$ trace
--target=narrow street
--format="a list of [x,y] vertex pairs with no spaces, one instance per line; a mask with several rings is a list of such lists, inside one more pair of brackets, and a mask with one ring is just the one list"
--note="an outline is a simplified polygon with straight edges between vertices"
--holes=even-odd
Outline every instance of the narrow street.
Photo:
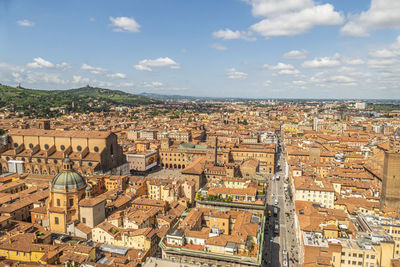
[[277,166],[274,178],[269,181],[268,192],[268,201],[269,211],[267,211],[266,216],[268,216],[268,227],[266,227],[265,236],[265,248],[263,266],[301,266],[297,263],[298,257],[298,245],[296,237],[294,217],[294,203],[290,196],[290,188],[286,181],[285,182],[286,171],[284,155],[281,151],[277,156]]

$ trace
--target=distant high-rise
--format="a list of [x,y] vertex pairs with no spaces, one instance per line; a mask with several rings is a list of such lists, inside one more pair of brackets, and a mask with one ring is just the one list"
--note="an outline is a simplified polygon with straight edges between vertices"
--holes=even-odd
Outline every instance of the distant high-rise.
[[319,122],[322,120],[318,118],[314,118],[313,121],[313,129],[314,131],[318,131],[319,129]]

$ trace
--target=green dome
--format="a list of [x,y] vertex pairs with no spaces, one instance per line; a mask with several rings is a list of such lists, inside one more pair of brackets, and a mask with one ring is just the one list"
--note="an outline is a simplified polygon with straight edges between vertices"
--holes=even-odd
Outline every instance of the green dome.
[[76,189],[86,185],[86,182],[84,178],[78,173],[73,170],[65,170],[55,176],[52,182],[52,188],[55,189],[67,190],[72,189]]

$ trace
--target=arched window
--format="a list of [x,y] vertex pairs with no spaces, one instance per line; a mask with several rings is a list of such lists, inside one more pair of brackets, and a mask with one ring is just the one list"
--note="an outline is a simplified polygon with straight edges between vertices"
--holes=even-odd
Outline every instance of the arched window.
[[65,150],[65,146],[63,145],[61,145],[60,148],[63,152]]
[[94,150],[95,152],[99,152],[99,148],[96,146],[95,145]]

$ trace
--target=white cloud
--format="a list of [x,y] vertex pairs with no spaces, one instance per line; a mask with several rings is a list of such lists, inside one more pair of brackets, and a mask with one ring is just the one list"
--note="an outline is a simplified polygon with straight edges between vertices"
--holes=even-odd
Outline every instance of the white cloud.
[[126,78],[126,74],[120,73],[110,73],[112,74],[108,74],[107,77],[112,78],[117,78],[122,79]]
[[364,11],[359,14],[351,15],[349,20],[341,29],[341,34],[348,35],[358,37],[364,37],[368,36],[371,31],[387,28],[400,28],[400,1],[396,0],[371,0],[370,8],[366,11]]
[[136,70],[145,71],[151,71],[153,70],[149,67],[139,64],[138,64],[134,66]]
[[81,69],[83,70],[87,70],[91,72],[91,73],[96,75],[100,74],[104,74],[107,70],[103,68],[99,67],[94,67],[85,63],[81,65]]
[[143,87],[148,88],[160,87],[164,85],[162,82],[154,81],[150,82],[145,82],[143,83]]
[[306,82],[302,80],[296,80],[292,81],[293,84],[298,85],[302,85],[306,84]]
[[370,56],[374,58],[391,58],[395,56],[396,55],[393,51],[386,49],[380,49],[382,50],[377,50],[369,53],[369,57]]
[[210,47],[216,50],[221,51],[227,50],[227,47],[224,46],[220,44],[216,43],[214,45],[213,43]]
[[35,23],[26,19],[22,20],[18,20],[17,23],[17,24],[23,27],[32,27],[36,24]]
[[55,73],[35,72],[30,72],[28,73],[27,73],[25,81],[26,81],[29,83],[38,83],[42,82],[43,83],[61,84],[65,84],[68,82],[60,77],[60,74]]
[[349,58],[346,57],[342,58],[343,63],[350,65],[360,65],[365,63],[364,60],[363,60],[359,58]]
[[379,72],[383,76],[385,81],[388,81],[388,79],[395,79],[400,83],[400,35],[394,43],[390,45],[385,48],[373,51],[369,53],[368,67]]
[[300,73],[300,71],[296,69],[284,69],[286,70],[282,70],[278,72],[279,74],[292,75],[296,75]]
[[340,55],[338,54],[333,55],[335,56],[329,57],[324,57],[314,58],[313,60],[305,61],[302,65],[302,67],[307,68],[320,68],[335,67],[340,65],[341,63],[339,59],[340,59]]
[[[265,37],[276,36],[289,36],[298,35],[306,32],[315,26],[325,26],[338,25],[342,24],[344,20],[342,14],[335,11],[333,6],[329,4],[322,5],[315,5],[306,7],[298,11],[292,11],[285,13],[280,13],[269,17],[251,26],[250,29]],[[273,1],[277,3],[278,1]]]
[[95,22],[96,20],[94,17],[90,17],[89,20],[91,22]]
[[264,81],[263,85],[266,87],[270,86],[272,82],[270,81],[272,80],[268,80]]
[[114,28],[113,30],[117,32],[125,32],[123,31],[130,32],[139,32],[140,28],[140,25],[136,22],[134,18],[124,17],[111,17],[109,18]]
[[56,64],[56,68],[64,70],[69,69],[73,68],[72,67],[69,63],[65,62],[61,62],[63,63]]
[[267,16],[296,11],[309,7],[312,7],[314,4],[312,0],[247,0],[252,6],[252,14],[255,16]]
[[217,38],[226,40],[241,39],[249,41],[253,41],[257,39],[253,37],[252,37],[250,32],[238,31],[233,31],[230,29],[224,29],[226,30],[221,30],[214,32],[213,33],[214,38]]
[[394,58],[389,58],[391,59],[385,58],[387,59],[372,59],[368,60],[368,66],[372,68],[378,69],[385,68],[393,68],[394,65],[399,64],[399,60],[398,60]]
[[305,50],[291,50],[283,55],[282,57],[288,59],[305,59],[308,55],[309,53]]
[[152,68],[157,67],[166,67],[172,69],[179,69],[180,67],[180,65],[169,57],[161,57],[153,60],[149,59],[141,60],[138,64],[134,66],[135,68],[136,69],[142,71],[152,71]]
[[238,79],[240,80],[247,79],[248,74],[243,72],[238,71],[234,68],[229,68],[231,69],[227,69],[226,74],[229,79]]
[[294,66],[290,64],[287,64],[279,62],[277,65],[273,66],[267,65],[269,64],[264,64],[264,68],[267,68],[271,70],[281,70],[290,69],[294,69]]
[[76,84],[79,83],[85,83],[85,84],[89,83],[89,79],[87,78],[83,78],[83,77],[78,75],[74,75],[73,78],[72,83]]
[[49,61],[46,60],[40,57],[36,57],[38,58],[34,58],[34,61],[27,64],[27,67],[32,68],[50,68],[54,67],[54,64]]
[[346,85],[354,85],[356,84],[356,80],[346,75],[335,74],[331,74],[327,72],[319,72],[310,78],[310,82],[322,84],[331,83],[336,83]]
[[300,73],[300,71],[296,69],[293,65],[289,64],[284,64],[286,63],[279,62],[277,65],[273,66],[267,65],[269,64],[264,64],[264,68],[266,68],[270,70],[278,71],[278,74],[289,75],[296,75]]
[[352,83],[356,81],[354,79],[344,75],[334,75],[336,76],[332,76],[328,77],[328,81],[330,81],[340,83]]

